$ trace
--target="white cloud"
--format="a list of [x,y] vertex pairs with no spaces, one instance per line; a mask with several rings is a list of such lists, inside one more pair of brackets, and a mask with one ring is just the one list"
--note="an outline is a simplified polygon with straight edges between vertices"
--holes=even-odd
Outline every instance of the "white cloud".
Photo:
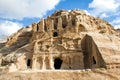
[[86,10],[84,10],[87,15],[92,15]]
[[120,29],[120,24],[116,25],[114,25],[115,30],[116,29]]
[[92,0],[92,1],[89,5],[89,10],[90,8],[89,12],[94,16],[97,16],[105,19],[105,17],[108,21],[110,19],[111,22],[110,22],[114,27],[115,28],[120,28],[120,18],[119,19],[116,17],[120,17],[120,4],[120,0]]
[[113,24],[115,28],[117,28],[115,29],[120,28],[120,18],[117,18],[115,19],[111,22],[112,26]]
[[0,38],[3,39],[4,39],[14,33],[21,28],[22,28],[22,24],[9,21],[0,21]]
[[21,0],[23,1],[19,0],[0,0],[0,18],[13,19],[22,19],[26,17],[29,18],[39,17],[39,18],[46,14],[47,11],[50,10],[54,9],[54,7],[61,1],[59,0]]
[[120,19],[118,18],[114,20],[111,22],[114,24],[120,24]]
[[105,13],[103,14],[108,13],[109,13],[109,14],[117,11],[120,6],[120,1],[118,0],[94,0],[89,4],[89,8],[93,9],[91,10],[91,14],[92,13],[97,16],[101,16],[101,14]]
[[109,16],[105,13],[103,13],[103,15],[102,13],[100,17],[103,18],[107,18]]
[[5,37],[10,35],[15,32],[22,27],[22,25],[18,23],[10,21],[11,20],[15,19],[16,20],[21,20],[25,18],[40,18],[44,16],[47,12],[48,11],[54,9],[57,4],[61,1],[64,1],[62,0],[0,0],[0,20],[1,18],[0,23],[0,38],[5,38]]

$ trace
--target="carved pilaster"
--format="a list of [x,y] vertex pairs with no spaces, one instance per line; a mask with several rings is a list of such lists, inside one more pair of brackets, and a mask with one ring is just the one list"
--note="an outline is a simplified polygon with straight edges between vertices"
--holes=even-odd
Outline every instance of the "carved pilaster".
[[37,40],[34,44],[34,54],[35,54],[39,53],[39,49],[38,42]]
[[57,26],[58,30],[62,30],[62,18],[60,17],[58,18],[58,22]]
[[38,28],[38,32],[44,32],[44,27],[45,23],[44,25],[44,19],[42,18],[40,22],[39,22],[37,26]]
[[70,16],[68,16],[68,24],[67,28],[73,27],[72,26],[72,17]]
[[38,31],[37,30],[37,24],[35,23],[33,23],[32,26],[34,32]]
[[46,69],[45,60],[45,56],[46,55],[42,56],[42,61],[43,65],[42,66],[42,70],[45,70]]

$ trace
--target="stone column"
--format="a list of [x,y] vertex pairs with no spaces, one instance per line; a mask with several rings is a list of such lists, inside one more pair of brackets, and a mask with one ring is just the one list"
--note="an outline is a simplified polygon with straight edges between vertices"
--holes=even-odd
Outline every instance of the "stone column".
[[58,30],[62,30],[62,18],[60,17],[58,18],[58,22],[57,26]]
[[38,54],[39,52],[38,42],[37,40],[34,44],[34,54]]
[[54,70],[54,62],[52,54],[51,53],[49,58],[50,62],[49,65],[50,63],[50,69]]
[[54,20],[52,20],[51,25],[51,30],[54,30]]
[[40,22],[38,24],[39,29],[37,30],[40,32],[44,32],[44,18],[42,18]]
[[53,30],[54,27],[53,20],[49,17],[46,22],[48,23],[46,23],[47,25],[47,30],[49,31]]
[[79,31],[79,25],[80,23],[78,18],[76,16],[75,20],[75,24],[76,24],[75,28],[75,32],[78,33]]
[[37,63],[36,65],[37,58],[33,57],[32,62],[32,69],[35,70],[36,68]]
[[37,24],[35,23],[33,23],[32,26],[34,32],[37,32]]
[[67,30],[71,30],[70,29],[72,26],[72,16],[68,16],[68,19]]
[[53,35],[53,32],[52,32],[54,29],[54,21],[50,18],[49,17],[46,21],[47,29],[49,35],[50,33],[50,37],[54,36]]
[[42,58],[43,63],[42,61],[43,64],[42,67],[42,70],[45,70],[46,69],[45,60],[45,54]]
[[2,63],[2,54],[0,54],[0,67]]
[[54,27],[54,20],[51,19],[50,24],[50,33],[49,31],[50,37],[53,37],[53,33]]

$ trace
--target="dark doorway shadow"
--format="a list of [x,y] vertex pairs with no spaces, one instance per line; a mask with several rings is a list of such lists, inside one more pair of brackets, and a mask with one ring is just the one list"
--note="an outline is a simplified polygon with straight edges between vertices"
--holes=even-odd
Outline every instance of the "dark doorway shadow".
[[27,62],[27,67],[30,68],[31,66],[31,59],[28,59]]
[[56,58],[54,61],[54,68],[56,69],[60,69],[62,64],[62,60],[60,58]]

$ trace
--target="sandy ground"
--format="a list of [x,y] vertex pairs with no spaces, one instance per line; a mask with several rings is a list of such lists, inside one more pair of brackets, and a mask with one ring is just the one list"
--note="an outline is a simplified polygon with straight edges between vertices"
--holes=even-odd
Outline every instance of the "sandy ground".
[[84,70],[27,70],[14,72],[8,73],[4,73],[0,75],[0,80],[120,80],[120,70],[118,69],[111,70],[99,69],[92,70],[88,69]]

